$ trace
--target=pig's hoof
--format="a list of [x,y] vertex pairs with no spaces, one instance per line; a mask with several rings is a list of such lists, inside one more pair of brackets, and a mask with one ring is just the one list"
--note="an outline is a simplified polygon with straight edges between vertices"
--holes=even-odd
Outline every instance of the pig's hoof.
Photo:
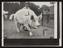
[[29,32],[29,35],[32,36],[33,35],[32,32]]

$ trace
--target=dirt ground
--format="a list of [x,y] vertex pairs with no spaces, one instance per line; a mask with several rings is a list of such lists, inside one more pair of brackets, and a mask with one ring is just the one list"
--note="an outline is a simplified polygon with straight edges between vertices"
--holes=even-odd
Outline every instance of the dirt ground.
[[[49,21],[51,22],[47,25],[45,22],[44,25],[39,27],[40,28],[34,29],[32,29],[33,36],[30,37],[28,32],[22,31],[24,32],[17,32],[15,25],[13,21],[5,20],[4,23],[4,37],[8,38],[9,39],[22,39],[22,38],[26,39],[31,38],[29,39],[35,38],[33,39],[37,38],[35,39],[40,38],[47,38],[54,37],[54,27],[53,29],[54,25],[52,24],[54,24],[52,20]],[[49,26],[49,27],[48,28],[48,26]]]

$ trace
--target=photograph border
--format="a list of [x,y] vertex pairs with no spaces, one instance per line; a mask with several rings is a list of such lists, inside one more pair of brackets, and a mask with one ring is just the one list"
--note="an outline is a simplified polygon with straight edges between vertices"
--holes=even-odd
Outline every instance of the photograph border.
[[[15,46],[15,47],[19,47],[20,46],[20,47],[31,47],[32,46],[32,47],[37,47],[38,45],[39,47],[44,47],[44,46],[47,47],[48,46],[49,47],[49,46],[56,46],[57,47],[59,45],[59,38],[60,38],[60,16],[59,16],[59,11],[61,11],[59,10],[59,2],[57,1],[58,5],[57,8],[58,8],[57,16],[58,15],[57,20],[58,22],[57,22],[57,26],[58,28],[57,27],[58,35],[57,35],[57,39],[4,39],[5,41],[4,41],[4,44],[5,46],[4,47],[11,47],[11,46],[14,47]],[[43,43],[43,42],[46,42],[46,43]],[[3,2],[5,2],[4,0]],[[26,46],[25,44],[27,44]],[[37,44],[36,46],[35,44]],[[3,39],[2,42],[3,42]],[[37,41],[39,41],[37,42]],[[21,44],[21,43],[23,43]],[[39,2],[40,2],[40,1]],[[2,6],[1,6],[2,7]],[[1,16],[2,16],[2,15]],[[2,34],[2,33],[1,33]],[[7,43],[6,43],[7,42]],[[14,43],[13,42],[14,42]],[[33,43],[32,43],[33,42]],[[42,43],[43,43],[43,44]],[[49,44],[48,44],[49,43]],[[52,44],[51,43],[52,43]],[[7,46],[8,45],[8,46]],[[17,45],[17,46],[16,46]]]

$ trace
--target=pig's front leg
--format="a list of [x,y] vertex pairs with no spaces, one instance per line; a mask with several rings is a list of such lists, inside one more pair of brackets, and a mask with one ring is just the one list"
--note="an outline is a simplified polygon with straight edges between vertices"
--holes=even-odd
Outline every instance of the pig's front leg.
[[33,35],[29,26],[30,25],[25,25],[25,26],[29,32],[29,35],[32,36]]

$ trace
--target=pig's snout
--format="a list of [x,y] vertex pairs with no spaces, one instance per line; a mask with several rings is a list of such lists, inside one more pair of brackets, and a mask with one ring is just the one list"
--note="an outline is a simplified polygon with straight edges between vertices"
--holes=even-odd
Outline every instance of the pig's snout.
[[39,25],[36,27],[40,27],[40,23]]

